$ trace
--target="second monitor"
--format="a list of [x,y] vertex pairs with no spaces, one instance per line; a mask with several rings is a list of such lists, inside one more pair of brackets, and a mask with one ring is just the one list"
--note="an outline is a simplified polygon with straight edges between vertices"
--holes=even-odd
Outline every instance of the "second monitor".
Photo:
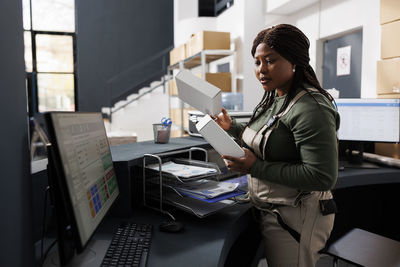
[[340,117],[340,127],[338,133],[339,140],[352,141],[392,142],[400,142],[400,99],[335,99]]

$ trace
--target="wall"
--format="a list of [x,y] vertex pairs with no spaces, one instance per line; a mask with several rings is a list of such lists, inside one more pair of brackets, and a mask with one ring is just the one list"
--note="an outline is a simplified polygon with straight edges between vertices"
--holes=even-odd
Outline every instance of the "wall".
[[253,110],[256,105],[258,104],[261,99],[264,92],[262,87],[256,78],[254,72],[254,60],[251,54],[251,49],[254,39],[260,30],[265,29],[264,16],[264,1],[260,0],[247,1],[245,6],[244,33],[244,40],[243,49],[244,53],[243,70],[244,81],[243,82],[244,110],[249,111]]
[[[173,0],[158,1],[154,0],[140,1],[120,0],[117,5],[115,1],[100,0],[89,0],[85,1],[76,1],[76,21],[78,64],[78,108],[82,111],[100,111],[101,107],[115,103],[121,96],[125,96],[128,91],[138,84],[158,75],[163,71],[168,63],[169,50],[173,47]],[[144,62],[145,67],[136,67]],[[161,56],[167,61],[163,63]]]
[[376,62],[380,57],[379,0],[322,0],[310,5],[313,1],[302,1],[307,3],[306,7],[287,15],[267,13],[267,0],[254,0],[250,1],[236,0],[233,6],[216,18],[197,18],[197,0],[174,0],[176,10],[179,10],[180,14],[187,14],[181,19],[175,15],[174,22],[175,28],[174,37],[175,45],[179,45],[188,39],[189,32],[196,32],[202,29],[225,31],[230,31],[232,35],[232,44],[237,53],[236,64],[236,70],[238,77],[243,79],[244,110],[252,110],[259,100],[262,94],[262,88],[254,77],[253,62],[250,53],[252,41],[259,30],[280,23],[288,23],[296,25],[310,38],[310,63],[316,71],[318,78],[322,81],[321,47],[323,40],[334,38],[341,34],[362,28],[363,34],[362,68],[361,87],[361,97],[366,98],[376,97]]
[[[332,5],[329,1],[325,0],[321,3],[321,32],[321,38],[325,38],[342,32],[362,27],[363,31],[362,71],[361,78],[361,98],[372,98],[376,97],[376,70],[377,60],[380,59],[380,26],[379,21],[380,7],[379,0],[373,0],[365,1],[361,0],[343,1],[337,1],[337,5]],[[337,22],[338,23],[332,23],[336,18]],[[341,19],[337,19],[339,13]]]
[[198,17],[198,0],[174,0],[174,45],[178,46],[184,43],[189,40],[190,36],[195,33],[204,30],[215,30],[217,26],[216,18],[210,17]]
[[[261,97],[262,93],[262,89],[254,80],[253,67],[253,63],[250,51],[252,42],[258,31],[262,28],[264,23],[263,16],[263,9],[259,7],[263,5],[263,0],[254,0],[250,1],[240,0],[235,0],[234,5],[217,17],[197,17],[197,0],[175,0],[174,4],[176,12],[174,15],[174,41],[176,46],[188,41],[190,34],[203,30],[222,31],[226,31],[231,33],[231,48],[236,51],[235,65],[234,70],[238,78],[243,81],[242,84],[244,84],[237,89],[245,94],[244,105],[244,110],[252,110],[257,103],[254,97],[246,97],[247,95],[252,96],[256,95]],[[258,87],[261,90],[254,89]],[[188,1],[191,2],[189,6]]]
[[33,266],[32,221],[30,204],[31,198],[31,184],[29,170],[28,127],[24,62],[24,51],[22,17],[22,1],[0,1],[0,35],[3,36],[0,46],[0,90],[1,94],[0,103],[0,111],[3,116],[0,134],[1,146],[1,152],[0,156],[1,168],[0,180],[1,184],[0,205],[0,213],[2,218],[0,222],[0,266]]
[[[168,93],[164,93],[164,88],[161,86],[152,92],[133,102],[122,109],[112,114],[112,123],[106,127],[108,134],[119,136],[129,136],[133,135],[137,137],[137,142],[143,141],[154,140],[154,135],[152,125],[154,123],[160,123],[162,117],[168,117],[169,112],[168,107]],[[145,92],[148,88],[139,89],[139,93]],[[136,94],[128,97],[128,98],[137,96]],[[156,81],[154,84],[158,84]]]
[[[351,31],[362,28],[363,32],[362,70],[361,79],[361,98],[372,98],[376,97],[376,62],[380,57],[380,45],[379,0],[371,0],[367,1],[359,0],[320,0],[319,2],[303,9],[296,13],[285,16],[279,16],[266,14],[265,21],[268,26],[281,23],[290,23],[296,25],[307,35],[310,40],[310,63],[316,71],[321,82],[322,80],[321,59],[322,51],[320,51],[322,41],[334,38]],[[270,15],[274,19],[269,19]]]

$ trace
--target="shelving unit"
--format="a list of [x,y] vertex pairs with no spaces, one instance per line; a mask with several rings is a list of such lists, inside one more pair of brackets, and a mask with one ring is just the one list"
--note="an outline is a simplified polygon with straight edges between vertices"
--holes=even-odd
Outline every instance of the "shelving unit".
[[[201,218],[213,213],[223,208],[235,204],[235,201],[231,200],[227,200],[219,203],[209,203],[191,198],[183,195],[176,190],[173,186],[202,179],[215,180],[217,181],[221,173],[218,167],[215,163],[208,162],[207,150],[197,147],[193,147],[188,149],[165,153],[155,154],[145,154],[143,158],[143,205],[145,206],[159,211],[175,220],[175,218],[172,213],[164,208],[164,204],[168,204],[177,208],[182,209]],[[177,163],[203,167],[212,168],[216,170],[216,172],[212,174],[208,174],[189,178],[185,178],[169,173],[163,171],[162,167],[163,163],[171,160],[172,157]],[[204,161],[192,160],[192,151],[202,151],[205,155]],[[146,167],[149,161],[158,163],[158,171],[148,169]],[[177,154],[189,153],[188,159],[180,159],[174,158]]]
[[[209,73],[209,67],[210,63],[215,62],[224,58],[231,57],[229,61],[230,65],[231,81],[231,92],[236,92],[236,78],[234,74],[235,64],[234,55],[235,57],[235,51],[229,50],[202,50],[202,51],[194,55],[176,63],[168,67],[168,80],[172,80],[175,75],[174,71],[176,72],[185,69],[193,69],[200,66],[200,73],[202,78],[205,79],[207,71]],[[170,94],[169,101],[169,105],[170,117],[173,117],[173,106],[177,107],[176,103],[178,102],[179,107],[179,121],[173,121],[174,125],[179,127],[180,132],[181,132],[180,136],[184,136],[182,135],[189,130],[185,126],[186,117],[185,110],[189,109],[190,107],[184,103],[175,95]],[[172,105],[174,101],[175,105]],[[169,84],[168,89],[169,91]]]

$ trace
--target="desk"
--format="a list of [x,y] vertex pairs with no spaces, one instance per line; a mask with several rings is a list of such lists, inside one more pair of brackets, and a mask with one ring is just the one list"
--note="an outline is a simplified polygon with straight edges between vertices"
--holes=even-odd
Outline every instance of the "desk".
[[371,169],[346,168],[342,171],[339,171],[339,175],[335,190],[361,186],[377,185],[390,184],[400,184],[400,169],[385,167],[379,167],[381,168]]
[[[169,218],[160,213],[133,205],[131,197],[134,190],[132,181],[137,175],[141,175],[140,167],[144,153],[159,153],[190,148],[194,146],[206,148],[210,146],[203,138],[189,137],[184,138],[171,138],[169,144],[156,144],[152,141],[128,144],[111,147],[112,155],[116,170],[119,184],[122,195],[116,207],[126,213],[122,219],[114,215],[108,217],[95,234],[93,240],[98,241],[103,240],[102,252],[98,253],[95,261],[98,265],[104,255],[106,248],[110,241],[114,227],[119,222],[125,220],[152,224],[154,228],[148,263],[148,267],[159,266],[223,266],[228,254],[239,235],[244,232],[251,221],[250,205],[236,205],[227,209],[222,212],[203,219],[199,219],[193,215],[182,212],[176,214],[177,219],[185,223],[185,232],[176,234],[158,232],[158,223]],[[340,171],[338,181],[334,190],[334,195],[339,207],[332,240],[349,229],[357,227],[398,240],[393,234],[399,235],[397,228],[400,224],[399,220],[393,220],[392,209],[396,211],[399,201],[395,197],[400,187],[400,169],[382,167],[378,169],[347,169]],[[368,205],[362,205],[367,199]],[[41,211],[42,205],[36,209]]]
[[[144,223],[151,224],[153,227],[151,243],[146,267],[157,267],[164,266],[185,267],[189,266],[196,267],[223,267],[231,248],[239,235],[249,227],[251,217],[249,204],[238,204],[224,210],[219,213],[209,217],[201,219],[188,214],[179,214],[180,221],[184,223],[184,231],[180,233],[171,233],[159,232],[158,227],[159,223],[168,219],[160,213],[152,210],[139,208],[134,211],[134,215],[130,218],[123,218],[123,219],[112,217],[106,219],[100,226],[90,242],[82,254],[76,255],[67,267],[99,267],[111,240],[112,236],[117,225],[121,222],[126,222],[130,221],[138,223]],[[47,267],[54,267],[58,257],[56,252],[50,254],[44,266]]]
[[[153,225],[153,233],[147,267],[171,266],[178,267],[197,266],[201,267],[212,266],[224,266],[225,261],[230,249],[240,233],[244,231],[249,225],[250,215],[249,204],[237,204],[217,214],[201,219],[189,214],[182,214],[175,212],[179,220],[183,222],[185,228],[182,233],[171,233],[159,232],[158,227],[159,223],[169,218],[155,211],[147,209],[137,209],[132,217],[133,221],[145,223],[149,223]],[[107,221],[99,230],[100,234],[95,238],[111,238],[113,227],[121,220],[117,218],[113,218]]]
[[400,241],[400,232],[398,228],[400,224],[400,220],[396,214],[400,203],[398,196],[400,189],[400,169],[381,167],[376,169],[357,169],[347,168],[339,173],[338,181],[333,191],[334,198],[338,206],[338,212],[336,215],[334,228],[328,241],[328,244],[332,243],[344,234],[354,228],[360,228],[376,234]]
[[113,161],[115,167],[127,167],[139,164],[141,165],[144,154],[154,154],[173,151],[190,148],[191,147],[212,147],[202,138],[189,136],[189,137],[174,138],[170,138],[169,142],[165,144],[159,144],[152,141],[147,141],[113,146],[110,148],[111,150]]
[[[399,219],[396,220],[392,215],[392,211],[397,209],[399,201],[394,196],[400,191],[400,169],[382,167],[377,169],[365,169],[347,168],[339,173],[338,181],[333,191],[334,196],[339,208],[339,213],[336,215],[335,226],[330,239],[328,243],[334,241],[343,234],[349,230],[355,227],[361,228],[384,236],[398,240],[400,239],[400,234],[397,228],[400,223]],[[152,141],[136,143],[111,147],[111,149],[120,186],[124,191],[121,193],[137,194],[132,187],[132,181],[133,177],[141,177],[141,171],[139,166],[136,170],[134,165],[141,165],[144,153],[160,153],[189,148],[195,146],[206,148],[211,147],[204,139],[196,137],[186,137],[184,138],[171,138],[169,144],[156,144]],[[118,214],[124,216],[126,211],[135,209],[129,198],[123,201],[122,208]],[[193,237],[196,239],[201,237]]]

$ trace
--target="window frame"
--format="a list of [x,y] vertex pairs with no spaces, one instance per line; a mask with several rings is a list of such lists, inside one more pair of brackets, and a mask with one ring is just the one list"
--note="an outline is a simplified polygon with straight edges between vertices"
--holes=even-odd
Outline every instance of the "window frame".
[[[74,99],[75,111],[80,110],[78,109],[77,78],[77,60],[76,37],[76,33],[66,32],[42,31],[28,30],[24,30],[31,32],[32,61],[32,72],[26,72],[27,82],[28,97],[33,97],[28,102],[33,105],[29,107],[29,115],[32,116],[37,113],[41,113],[38,109],[39,105],[38,92],[39,92],[38,83],[37,85],[38,74],[72,74],[74,79]],[[36,44],[36,35],[40,35],[43,34],[47,35],[64,36],[72,36],[73,66],[73,72],[38,72],[37,69]]]
[[[26,32],[30,32],[31,41],[32,63],[32,72],[26,71],[26,79],[28,107],[29,116],[31,117],[40,112],[39,111],[39,99],[38,94],[39,90],[37,81],[38,79],[38,74],[72,74],[74,81],[73,83],[74,87],[74,111],[79,111],[78,100],[78,92],[77,69],[77,53],[76,30],[76,24],[75,27],[75,32],[46,31],[38,30],[33,30],[32,13],[32,0],[29,0],[29,12],[30,14],[29,29],[24,29],[24,33]],[[36,36],[40,34],[52,35],[65,36],[72,36],[73,72],[38,72],[37,69],[36,37]],[[76,18],[76,13],[74,15]]]

